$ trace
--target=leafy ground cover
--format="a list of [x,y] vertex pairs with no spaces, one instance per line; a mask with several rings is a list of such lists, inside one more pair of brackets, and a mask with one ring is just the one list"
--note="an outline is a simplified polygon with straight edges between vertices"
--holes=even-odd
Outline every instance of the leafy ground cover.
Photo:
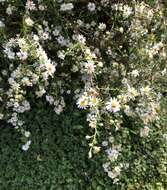
[[[129,183],[129,186],[121,188],[112,186],[112,181],[108,180],[107,176],[102,169],[101,164],[101,157],[97,156],[93,159],[89,159],[87,154],[88,150],[87,141],[85,138],[85,134],[87,130],[85,123],[84,115],[78,113],[76,109],[67,111],[60,117],[56,116],[52,109],[40,102],[34,109],[33,113],[26,115],[27,127],[34,132],[32,139],[33,141],[32,148],[25,152],[18,148],[18,143],[20,138],[18,133],[10,127],[3,126],[1,122],[0,135],[0,190],[77,190],[98,190],[131,189]],[[134,182],[137,180],[143,180],[142,188],[148,190],[153,190],[151,189],[160,190],[166,188],[166,181],[159,176],[158,172],[158,165],[155,164],[157,157],[150,157],[156,150],[156,145],[149,153],[147,160],[148,168],[142,171],[142,165],[140,166],[142,159],[134,159],[132,162],[133,169],[135,174],[129,174],[129,178]],[[143,152],[143,158],[145,158],[145,152]],[[138,165],[133,163],[135,160]],[[143,172],[142,178],[140,172]]]
[[24,152],[18,148],[18,133],[10,128],[1,126],[0,131],[0,170],[1,168],[0,177],[0,189],[5,190],[45,190],[68,190],[103,189],[111,186],[109,181],[108,183],[105,178],[102,178],[103,171],[99,165],[97,160],[92,160],[88,159],[87,154],[88,149],[85,134],[86,128],[82,128],[84,121],[81,116],[76,120],[75,112],[71,113],[66,113],[61,117],[56,117],[54,112],[45,106],[39,113],[37,107],[32,114],[27,117],[27,123],[29,128],[34,131],[32,148],[28,152]]

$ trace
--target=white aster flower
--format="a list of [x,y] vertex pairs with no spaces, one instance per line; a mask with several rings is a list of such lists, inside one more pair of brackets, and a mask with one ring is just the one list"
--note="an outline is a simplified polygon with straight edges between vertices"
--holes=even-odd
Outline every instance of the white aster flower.
[[102,165],[102,166],[105,172],[109,172],[110,166],[110,162],[107,162]]
[[106,104],[106,109],[109,111],[114,113],[120,111],[120,105],[119,101],[115,98],[110,98],[110,99]]
[[20,60],[26,60],[28,56],[27,52],[25,52],[21,51],[17,53],[17,57],[18,56]]
[[85,109],[88,105],[88,100],[86,96],[82,96],[78,99],[77,103],[78,107],[82,109]]
[[117,178],[120,174],[121,170],[122,169],[118,166],[116,166],[113,170],[108,172],[108,176],[113,179]]
[[36,8],[34,2],[31,0],[32,1],[28,0],[27,0],[26,5],[26,9],[29,10],[35,10]]
[[6,10],[6,12],[8,15],[12,15],[12,13],[15,8],[14,6],[11,6],[11,4],[9,4]]
[[42,97],[46,92],[47,91],[43,88],[39,89],[41,90],[35,92],[35,93],[37,96],[38,97]]
[[49,102],[50,106],[51,105],[54,103],[54,99],[53,96],[46,95],[46,101]]
[[83,35],[79,34],[76,35],[75,36],[74,34],[73,39],[78,41],[79,43],[84,44],[85,44],[86,40],[86,39]]
[[31,140],[30,140],[25,143],[27,144],[22,145],[22,150],[27,151],[29,149],[31,142]]
[[103,141],[102,144],[102,146],[106,147],[107,145],[108,147],[108,141]]
[[60,10],[63,11],[68,11],[73,9],[74,7],[72,3],[65,3],[61,4]]
[[41,4],[41,5],[38,6],[38,7],[40,11],[43,11],[47,8],[45,6]]
[[150,131],[149,127],[145,126],[145,127],[140,129],[140,137],[147,137],[149,135],[149,131]]
[[128,86],[128,95],[129,99],[133,99],[137,96],[139,95],[138,91],[133,87]]
[[100,23],[98,27],[99,30],[104,31],[106,28],[106,24],[102,23]]
[[96,7],[95,3],[89,2],[88,5],[88,10],[92,12],[93,11],[95,11]]
[[135,77],[139,76],[139,74],[138,70],[133,70],[131,73],[131,75]]
[[30,132],[29,131],[25,131],[24,134],[27,139],[30,135]]
[[117,159],[119,155],[119,151],[118,150],[113,148],[110,148],[106,150],[107,155],[109,160],[112,161],[118,160]]
[[30,17],[27,17],[25,20],[25,22],[27,25],[28,26],[33,26],[34,22]]
[[54,64],[51,64],[49,60],[48,62],[45,63],[45,65],[48,75],[52,76],[56,69]]
[[60,49],[57,53],[58,58],[62,59],[63,61],[65,58],[65,52],[64,51],[60,51]]
[[63,111],[63,106],[62,105],[58,105],[58,106],[54,108],[55,113],[58,115]]
[[152,89],[148,86],[144,86],[146,87],[142,87],[140,90],[142,95],[149,95],[149,94],[151,90]]
[[84,65],[88,74],[92,74],[94,71],[96,66],[95,65],[93,60],[90,60],[84,63],[86,64]]
[[89,106],[92,107],[97,105],[99,101],[98,98],[94,97],[96,96],[91,96],[89,99]]

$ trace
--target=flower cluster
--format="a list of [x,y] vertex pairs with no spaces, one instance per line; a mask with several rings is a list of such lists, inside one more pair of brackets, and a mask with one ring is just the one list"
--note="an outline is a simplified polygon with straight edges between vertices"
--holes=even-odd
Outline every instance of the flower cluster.
[[19,4],[14,1],[0,0],[0,57],[1,61],[0,66],[0,103],[2,103],[0,110],[0,120],[4,120],[12,125],[25,137],[22,149],[26,152],[31,145],[30,133],[26,128],[26,124],[22,118],[23,113],[29,111],[33,108],[34,101],[38,103],[39,98],[43,99],[45,103],[51,106],[57,115],[61,114],[66,108],[74,105],[78,108],[78,112],[84,112],[92,134],[86,134],[86,138],[89,142],[89,157],[102,152],[104,156],[102,165],[104,170],[113,181],[114,184],[120,185],[121,180],[128,170],[130,164],[130,157],[135,155],[126,152],[131,152],[131,139],[139,138],[139,141],[143,142],[150,138],[154,131],[160,131],[164,127],[161,123],[161,112],[162,114],[161,101],[163,96],[166,92],[163,86],[166,82],[166,51],[167,33],[166,29],[167,21],[163,4],[159,3],[150,5],[150,3],[134,1],[127,3],[114,3],[110,0],[92,1],[62,1],[53,0],[53,2],[41,0],[36,1],[28,0]]

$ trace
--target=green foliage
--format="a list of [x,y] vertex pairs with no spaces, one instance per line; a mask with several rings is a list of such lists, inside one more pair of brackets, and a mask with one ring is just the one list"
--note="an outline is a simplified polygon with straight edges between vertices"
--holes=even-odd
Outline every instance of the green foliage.
[[26,115],[27,120],[26,121],[28,128],[33,131],[32,140],[32,147],[26,152],[24,152],[20,149],[18,149],[19,137],[14,129],[2,125],[0,131],[0,170],[1,168],[0,177],[0,190],[69,190],[102,189],[109,187],[111,183],[106,182],[108,177],[104,178],[104,174],[98,162],[98,159],[94,160],[90,160],[87,155],[88,149],[87,142],[85,138],[85,133],[88,129],[85,126],[84,119],[82,115],[79,116],[77,111],[77,118],[75,109],[72,115],[69,111],[60,117],[59,117],[50,109],[43,105],[40,110],[36,107],[31,115]]
[[[49,108],[41,102],[36,103],[38,104],[34,104],[34,108],[33,112],[29,113],[25,116],[27,126],[33,133],[31,137],[32,141],[32,147],[26,152],[24,152],[20,149],[18,149],[19,139],[18,133],[12,128],[1,125],[0,134],[0,166],[1,170],[0,175],[0,190],[77,190],[127,190],[139,189],[146,190],[166,190],[167,178],[165,170],[166,164],[165,147],[160,147],[158,141],[156,145],[158,135],[157,133],[156,138],[151,138],[152,142],[148,142],[142,146],[143,153],[141,151],[139,157],[132,150],[128,152],[134,153],[134,156],[129,156],[127,151],[127,158],[131,158],[131,171],[127,174],[128,178],[124,179],[123,184],[128,184],[125,186],[113,186],[112,181],[108,179],[101,166],[103,158],[99,156],[89,159],[87,154],[88,150],[87,141],[85,137],[87,129],[85,122],[84,114],[79,113],[76,109],[67,110],[63,115],[58,116]],[[157,154],[161,155],[161,158],[157,157]],[[152,144],[152,148],[150,150],[150,144]],[[134,143],[132,147],[136,147]]]

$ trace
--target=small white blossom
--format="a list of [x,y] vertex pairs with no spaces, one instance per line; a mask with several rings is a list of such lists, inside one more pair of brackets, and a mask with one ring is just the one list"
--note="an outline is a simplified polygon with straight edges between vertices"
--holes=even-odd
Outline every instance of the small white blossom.
[[27,25],[28,26],[33,26],[34,22],[30,17],[27,17],[25,20],[25,22]]
[[140,129],[140,137],[147,137],[149,135],[149,131],[150,131],[149,127],[145,126],[145,127]]
[[65,3],[61,4],[60,10],[63,11],[68,11],[73,9],[74,7],[72,3]]
[[139,71],[138,70],[134,70],[131,72],[132,76],[136,77],[139,76]]
[[78,100],[77,102],[78,108],[85,109],[88,105],[88,98],[85,96],[81,96]]
[[106,24],[102,23],[100,23],[98,27],[100,29],[98,30],[104,31],[106,28]]
[[119,101],[115,98],[110,98],[110,99],[106,104],[106,109],[111,112],[115,113],[119,111],[120,111],[120,105]]
[[30,132],[29,131],[25,131],[24,134],[26,138],[30,137]]
[[88,5],[88,10],[92,12],[93,11],[95,11],[96,7],[95,3],[89,2]]
[[22,150],[27,151],[29,149],[31,142],[31,140],[30,140],[25,143],[27,144],[22,145]]

